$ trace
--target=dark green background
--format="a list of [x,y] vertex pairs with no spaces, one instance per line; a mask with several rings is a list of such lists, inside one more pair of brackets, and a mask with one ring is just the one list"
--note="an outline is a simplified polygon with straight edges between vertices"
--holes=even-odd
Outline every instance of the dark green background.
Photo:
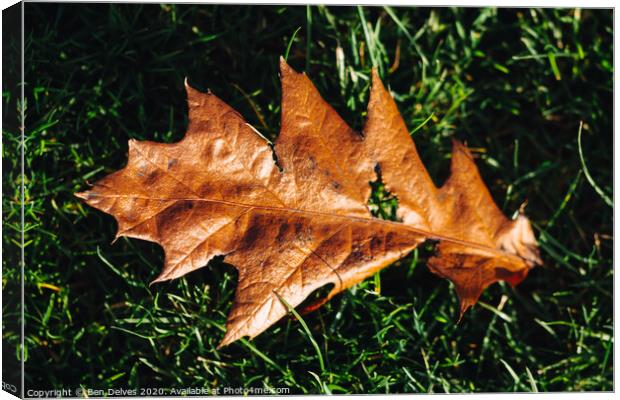
[[[69,4],[26,4],[26,12],[26,313],[26,389],[76,388],[289,387],[292,393],[361,393],[612,390],[612,208],[604,198],[612,198],[612,10],[336,7]],[[216,351],[237,280],[234,268],[218,261],[177,281],[147,287],[162,266],[163,251],[152,243],[123,239],[111,245],[116,227],[113,218],[81,204],[72,194],[125,164],[128,138],[171,142],[182,138],[187,122],[183,79],[187,76],[194,87],[215,92],[269,138],[277,136],[279,125],[278,61],[298,28],[287,59],[294,68],[305,71],[328,101],[358,130],[363,126],[371,65],[376,65],[395,98],[431,174],[438,184],[447,177],[451,136],[466,141],[474,150],[481,172],[499,206],[510,216],[525,200],[539,240],[545,263],[515,289],[502,284],[491,287],[457,325],[458,303],[451,285],[429,273],[424,262],[432,251],[428,245],[337,298],[322,309],[304,318],[326,364],[322,371],[317,353],[298,321],[285,319],[251,342],[243,341]],[[15,362],[18,283],[19,199],[17,104],[19,85],[5,85],[3,133],[3,295],[4,361]],[[392,219],[397,202],[376,183],[371,207],[377,216]],[[583,120],[582,151],[591,179],[585,177],[576,134]],[[345,62],[337,63],[337,48],[341,47]],[[16,378],[17,370],[3,372]]]

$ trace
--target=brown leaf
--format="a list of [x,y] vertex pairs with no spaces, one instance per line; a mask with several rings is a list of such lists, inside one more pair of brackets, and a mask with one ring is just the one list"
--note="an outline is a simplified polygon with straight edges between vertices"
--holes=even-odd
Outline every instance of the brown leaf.
[[[354,132],[322,98],[305,74],[296,73],[281,59],[282,101],[281,131],[274,145],[281,172],[266,141],[235,111],[211,93],[201,93],[187,85],[190,124],[183,140],[173,144],[129,140],[128,166],[98,181],[90,191],[76,194],[88,204],[114,216],[118,222],[117,236],[129,236],[159,243],[165,250],[164,269],[153,283],[173,279],[206,265],[215,256],[222,255],[239,270],[239,281],[221,347],[245,336],[254,337],[288,313],[275,293],[296,307],[314,290],[333,283],[328,299],[399,259],[427,239],[440,240],[437,253],[428,263],[433,272],[453,281],[461,301],[461,313],[475,302],[484,288],[501,279],[517,285],[534,265],[540,264],[536,242],[528,220],[522,215],[512,222],[496,207],[476,168],[466,146],[454,141],[451,178],[439,189],[435,187],[421,161],[393,100],[375,72],[364,137]],[[399,197],[399,223],[372,218],[367,205],[377,165],[389,192]]]
[[[453,139],[451,175],[441,188],[436,188],[421,161],[403,120],[392,98],[382,85],[378,75],[373,72],[373,84],[364,135],[368,151],[367,157],[379,166],[388,190],[399,198],[398,215],[405,224],[419,227],[442,239],[437,250],[437,255],[429,260],[429,267],[433,272],[450,280],[454,283],[461,302],[461,316],[466,309],[475,303],[482,292],[487,286],[499,280],[505,280],[514,286],[522,281],[531,267],[541,263],[535,238],[528,219],[520,214],[515,221],[508,220],[495,204],[476,167],[467,147]],[[489,252],[485,249],[499,250],[505,253]]]

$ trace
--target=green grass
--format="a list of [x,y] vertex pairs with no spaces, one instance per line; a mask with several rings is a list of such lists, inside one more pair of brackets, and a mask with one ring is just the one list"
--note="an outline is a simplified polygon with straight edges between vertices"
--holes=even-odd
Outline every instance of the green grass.
[[[149,5],[67,5],[26,3],[26,171],[25,175],[26,389],[77,388],[289,387],[292,393],[365,393],[613,390],[612,267],[612,17],[611,10],[430,8]],[[439,184],[447,177],[451,136],[464,140],[472,147],[483,176],[500,207],[510,216],[525,200],[546,262],[515,289],[503,284],[492,285],[458,325],[458,301],[451,284],[431,274],[424,265],[432,250],[426,245],[302,319],[286,318],[252,341],[242,340],[217,351],[236,284],[236,270],[219,260],[175,282],[148,286],[163,264],[163,251],[156,244],[123,238],[111,245],[116,227],[113,218],[81,204],[72,194],[125,164],[128,138],[172,142],[182,138],[187,124],[183,79],[187,76],[194,87],[211,90],[235,108],[266,137],[274,139],[279,129],[280,99],[278,56],[286,54],[292,67],[306,72],[326,99],[356,129],[363,127],[371,67],[376,66],[393,94],[431,175]],[[19,279],[19,175],[18,84],[4,88],[3,155],[3,294],[4,360],[16,362]],[[376,183],[371,208],[379,217],[392,218],[398,203]],[[18,370],[10,370],[3,379],[16,378]]]

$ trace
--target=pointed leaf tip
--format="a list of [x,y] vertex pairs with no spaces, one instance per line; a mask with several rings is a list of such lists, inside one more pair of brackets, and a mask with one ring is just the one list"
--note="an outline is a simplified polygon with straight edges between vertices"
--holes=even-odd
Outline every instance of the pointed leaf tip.
[[[465,159],[473,163],[474,159],[472,154],[468,147],[462,142],[456,138],[452,138],[452,163],[456,163],[461,160],[464,161],[463,157],[464,155]],[[454,165],[460,165],[459,163]]]
[[185,77],[184,80],[184,86],[188,95],[188,99],[189,97],[193,97],[197,95],[200,95],[205,94],[191,86],[189,82],[188,77]]
[[226,346],[230,344],[230,340],[226,338],[228,337],[227,336],[228,330],[222,339],[219,344],[218,344],[216,349],[219,350]]
[[380,89],[386,90],[381,79],[379,75],[378,71],[376,67],[372,67],[371,78],[371,86],[372,84],[371,90]]
[[456,322],[456,324],[459,324],[461,322],[464,315],[467,310],[470,306],[465,306],[462,304],[461,303],[460,308],[458,318]]
[[211,91],[208,88],[206,93],[196,89],[190,85],[187,77],[184,78],[184,84],[187,96],[187,100],[191,106],[197,106],[201,105],[204,100],[206,96],[212,95]]
[[453,151],[460,150],[462,150],[468,152],[467,146],[466,146],[459,140],[454,137],[451,138]]
[[379,81],[380,79],[380,77],[378,71],[376,67],[373,67],[371,73],[373,81],[378,79]]
[[290,66],[284,58],[285,57],[280,56],[279,64],[281,77],[282,76],[290,75],[292,74],[296,74],[297,72],[291,67]]
[[148,284],[149,288],[153,286],[154,284],[159,283],[164,281],[166,279],[160,279],[160,277],[157,277],[157,278],[153,280]]
[[236,331],[234,334],[232,329],[227,329],[223,337],[217,347],[218,350],[223,349],[221,348],[225,347],[239,339],[240,337],[237,336]]
[[187,95],[188,100],[194,97],[200,93],[190,85],[187,77],[185,77],[184,80],[184,85]]
[[460,323],[464,315],[470,307],[471,308],[477,301],[479,296],[478,296],[474,299],[462,297],[464,298],[459,297],[459,316],[457,322],[458,323]]

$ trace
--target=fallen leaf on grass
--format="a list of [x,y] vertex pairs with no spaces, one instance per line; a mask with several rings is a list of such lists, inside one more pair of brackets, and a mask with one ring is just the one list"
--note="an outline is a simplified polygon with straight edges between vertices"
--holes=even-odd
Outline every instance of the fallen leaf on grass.
[[[524,279],[530,268],[541,263],[530,222],[523,214],[511,221],[498,209],[482,180],[467,148],[456,140],[453,144],[451,175],[444,185],[437,189],[423,165],[397,107],[374,71],[364,135],[354,132],[323,99],[305,74],[296,73],[281,59],[282,101],[281,131],[272,150],[267,142],[234,110],[211,93],[201,93],[186,84],[190,120],[187,133],[180,142],[171,144],[129,140],[128,166],[99,180],[90,191],[76,194],[88,204],[114,216],[118,223],[118,235],[158,242],[165,250],[164,269],[154,283],[177,278],[206,265],[213,257],[221,255],[239,270],[239,281],[221,347],[245,336],[255,337],[288,313],[278,296],[295,308],[317,288],[334,284],[325,301],[399,259],[428,239],[438,240],[437,253],[428,263],[431,271],[454,282],[461,304],[461,314],[476,302],[484,288],[500,279],[515,285]],[[373,218],[367,206],[377,166],[388,191],[399,198],[398,216],[402,223]]]

